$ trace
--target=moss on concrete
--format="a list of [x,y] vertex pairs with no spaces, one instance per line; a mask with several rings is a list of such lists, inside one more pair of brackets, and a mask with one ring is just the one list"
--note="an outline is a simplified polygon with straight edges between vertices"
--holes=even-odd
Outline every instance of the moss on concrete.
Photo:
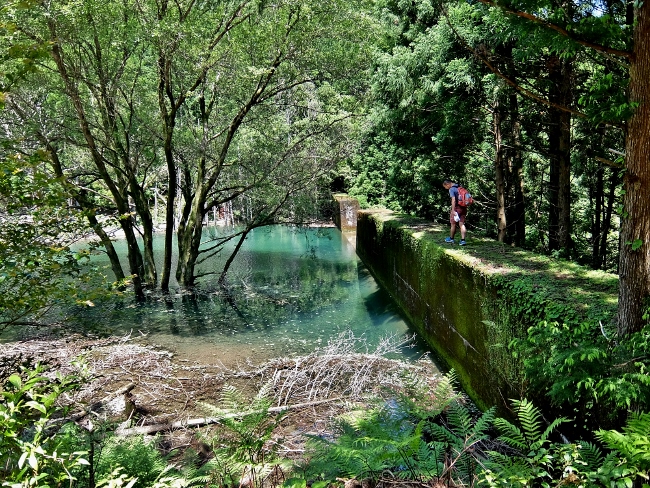
[[542,320],[555,320],[569,322],[589,319],[607,321],[615,317],[618,282],[616,276],[589,270],[572,263],[534,254],[485,239],[469,239],[466,248],[443,243],[449,229],[411,217],[378,210],[360,211],[357,223],[357,252],[376,278],[391,294],[418,331],[449,367],[455,370],[464,389],[482,409],[494,405],[504,412],[509,398],[524,396],[535,397],[535,392],[527,392],[520,365],[507,349],[508,344],[514,337],[523,337],[528,327]]

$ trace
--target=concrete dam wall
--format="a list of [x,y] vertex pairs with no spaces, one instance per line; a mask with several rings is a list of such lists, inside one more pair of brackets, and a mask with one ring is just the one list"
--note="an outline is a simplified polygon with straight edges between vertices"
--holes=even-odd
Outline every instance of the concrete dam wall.
[[[422,220],[385,211],[359,211],[356,232],[357,253],[378,281],[394,298],[413,326],[449,368],[453,368],[464,389],[482,410],[495,405],[503,413],[508,409],[509,399],[525,397],[536,399],[537,392],[527,391],[520,360],[514,359],[507,346],[514,337],[525,337],[528,327],[542,320],[553,320],[554,309],[564,316],[609,320],[615,315],[617,280],[615,276],[583,269],[548,265],[548,257],[540,256],[486,239],[471,239],[465,249],[443,243],[449,228]],[[572,293],[583,293],[578,307]]]

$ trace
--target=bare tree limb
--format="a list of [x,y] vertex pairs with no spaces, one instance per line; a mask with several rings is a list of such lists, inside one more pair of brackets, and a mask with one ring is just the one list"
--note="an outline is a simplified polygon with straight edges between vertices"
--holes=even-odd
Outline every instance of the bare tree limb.
[[290,405],[271,407],[265,410],[242,412],[229,413],[216,417],[210,417],[190,419],[164,424],[159,424],[129,428],[119,428],[114,432],[118,435],[122,436],[151,434],[163,431],[178,429],[200,427],[206,425],[221,423],[224,419],[240,418],[248,415],[266,412],[271,413],[279,413],[290,410],[294,410],[342,400],[344,397],[337,397]]

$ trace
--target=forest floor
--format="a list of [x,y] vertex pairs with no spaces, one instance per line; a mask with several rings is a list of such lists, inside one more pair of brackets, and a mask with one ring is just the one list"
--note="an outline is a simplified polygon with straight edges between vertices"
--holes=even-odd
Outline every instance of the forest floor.
[[440,376],[434,364],[427,359],[412,363],[388,359],[379,354],[358,354],[353,351],[351,342],[343,340],[305,356],[273,359],[262,364],[255,364],[249,361],[227,364],[208,364],[177,358],[170,352],[139,343],[136,337],[91,338],[75,335],[63,338],[47,337],[0,345],[0,379],[4,380],[22,367],[33,368],[37,363],[47,367],[45,376],[54,377],[57,373],[85,378],[78,390],[66,393],[58,400],[63,404],[72,407],[70,417],[85,428],[102,423],[123,434],[139,433],[153,426],[153,432],[161,432],[166,452],[190,447],[209,456],[207,445],[202,441],[218,434],[218,422],[209,422],[217,410],[234,406],[223,403],[224,392],[236,392],[242,403],[234,409],[246,410],[256,396],[264,395],[276,410],[287,409],[279,426],[274,433],[275,442],[281,442],[278,454],[286,458],[301,458],[305,452],[306,434],[332,438],[336,434],[333,420],[344,413],[368,406],[369,398],[386,400],[400,394],[416,378],[423,390],[433,392]]

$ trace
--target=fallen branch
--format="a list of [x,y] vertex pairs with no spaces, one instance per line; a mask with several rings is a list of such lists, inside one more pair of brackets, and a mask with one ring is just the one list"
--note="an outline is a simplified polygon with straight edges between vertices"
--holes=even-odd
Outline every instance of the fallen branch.
[[97,410],[101,408],[109,401],[118,396],[122,395],[126,395],[132,391],[136,387],[136,383],[130,383],[125,386],[112,393],[110,393],[98,402],[89,407],[71,415],[70,419],[74,421],[78,421],[87,415],[91,412]]
[[269,408],[265,410],[229,413],[216,417],[209,417],[183,420],[170,423],[127,428],[118,428],[115,432],[119,436],[140,435],[146,435],[168,430],[199,427],[201,426],[221,423],[224,419],[239,418],[248,415],[260,413],[265,411],[269,413],[276,413],[308,407],[336,401],[344,399],[343,397],[332,398],[290,405]]

